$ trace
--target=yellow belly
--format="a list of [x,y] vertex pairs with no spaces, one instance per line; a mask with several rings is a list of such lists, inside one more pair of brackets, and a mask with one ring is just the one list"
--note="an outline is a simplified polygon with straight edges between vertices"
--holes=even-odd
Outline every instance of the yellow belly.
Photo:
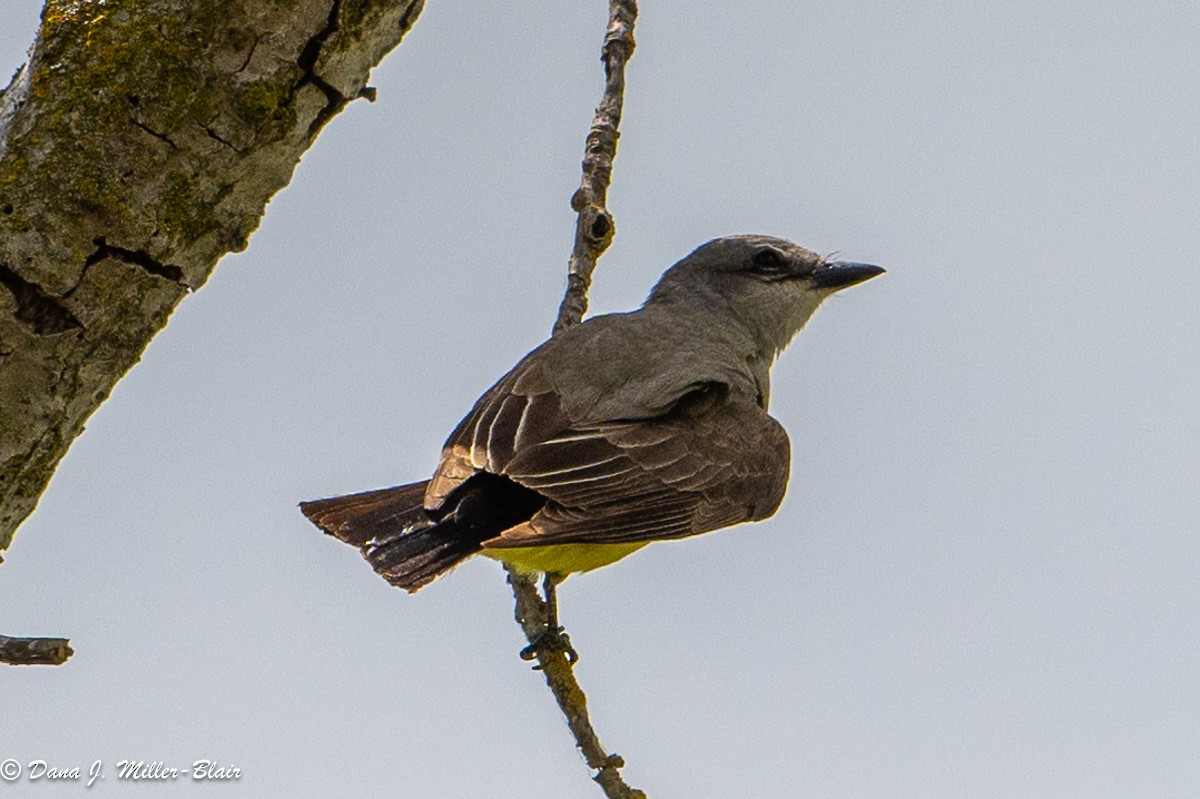
[[520,571],[565,574],[588,571],[608,565],[644,547],[648,542],[636,542],[625,544],[567,544],[506,548],[484,548],[482,554],[511,565]]

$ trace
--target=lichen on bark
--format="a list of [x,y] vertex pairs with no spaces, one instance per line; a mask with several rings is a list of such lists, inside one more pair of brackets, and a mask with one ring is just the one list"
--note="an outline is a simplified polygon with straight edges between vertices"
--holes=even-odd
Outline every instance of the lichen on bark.
[[33,510],[55,467],[87,420],[188,293],[202,286],[223,254],[244,249],[271,195],[287,184],[299,159],[325,123],[365,89],[370,70],[408,31],[422,7],[422,0],[286,0],[246,3],[233,0],[48,0],[30,58],[0,97],[0,551],[6,549],[18,524]]

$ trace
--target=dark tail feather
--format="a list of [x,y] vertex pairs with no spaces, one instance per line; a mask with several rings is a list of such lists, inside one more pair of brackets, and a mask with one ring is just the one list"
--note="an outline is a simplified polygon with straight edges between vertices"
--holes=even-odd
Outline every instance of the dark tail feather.
[[373,539],[398,532],[406,527],[430,523],[423,507],[423,499],[427,482],[407,485],[300,503],[300,508],[306,517],[325,532],[351,545],[362,547]]
[[376,571],[392,584],[413,592],[481,549],[476,536],[463,537],[452,518],[436,523],[423,508],[426,482],[301,503],[300,507],[305,516],[326,533],[358,548]]

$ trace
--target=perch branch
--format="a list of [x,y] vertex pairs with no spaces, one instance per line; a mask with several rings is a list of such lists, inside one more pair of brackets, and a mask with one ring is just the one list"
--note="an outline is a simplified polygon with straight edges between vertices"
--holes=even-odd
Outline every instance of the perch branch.
[[[605,204],[619,133],[625,83],[625,67],[634,50],[633,30],[638,8],[633,0],[610,0],[608,25],[602,52],[606,80],[604,93],[587,137],[580,186],[570,201],[578,216],[568,272],[568,286],[553,331],[555,335],[580,322],[587,308],[587,296],[596,262],[612,241],[615,227]],[[646,799],[646,794],[626,784],[618,771],[625,765],[622,757],[606,752],[588,718],[585,695],[573,675],[573,661],[564,647],[553,648],[540,645],[549,629],[549,611],[532,577],[506,566],[516,602],[515,615],[545,678],[588,765],[597,772],[593,777],[609,799]]]
[[0,635],[0,662],[12,665],[62,665],[74,654],[67,639],[57,638],[34,638],[12,637]]
[[[574,676],[572,663],[566,652],[561,649],[536,648],[534,652],[540,669],[560,708],[579,749],[583,753],[588,767],[596,771],[593,779],[600,785],[608,799],[646,799],[645,793],[626,784],[618,771],[626,764],[619,755],[607,753],[589,720],[586,697]],[[516,601],[515,616],[531,646],[539,641],[547,628],[548,610],[538,591],[535,578],[505,565]]]

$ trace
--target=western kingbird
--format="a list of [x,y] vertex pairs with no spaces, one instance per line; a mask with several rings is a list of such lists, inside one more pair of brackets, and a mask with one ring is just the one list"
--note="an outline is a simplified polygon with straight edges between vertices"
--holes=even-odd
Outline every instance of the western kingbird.
[[640,310],[594,317],[539,345],[488,390],[447,439],[433,478],[418,483],[301,503],[302,512],[323,531],[359,548],[377,573],[393,584],[413,592],[473,554],[481,552],[525,571],[546,573],[548,581],[607,565],[654,541],[678,539],[772,516],[782,501],[789,473],[790,447],[786,431],[767,413],[770,365],[828,295],[883,273],[876,265],[828,260],[787,240],[747,234],[709,241],[666,271]]

